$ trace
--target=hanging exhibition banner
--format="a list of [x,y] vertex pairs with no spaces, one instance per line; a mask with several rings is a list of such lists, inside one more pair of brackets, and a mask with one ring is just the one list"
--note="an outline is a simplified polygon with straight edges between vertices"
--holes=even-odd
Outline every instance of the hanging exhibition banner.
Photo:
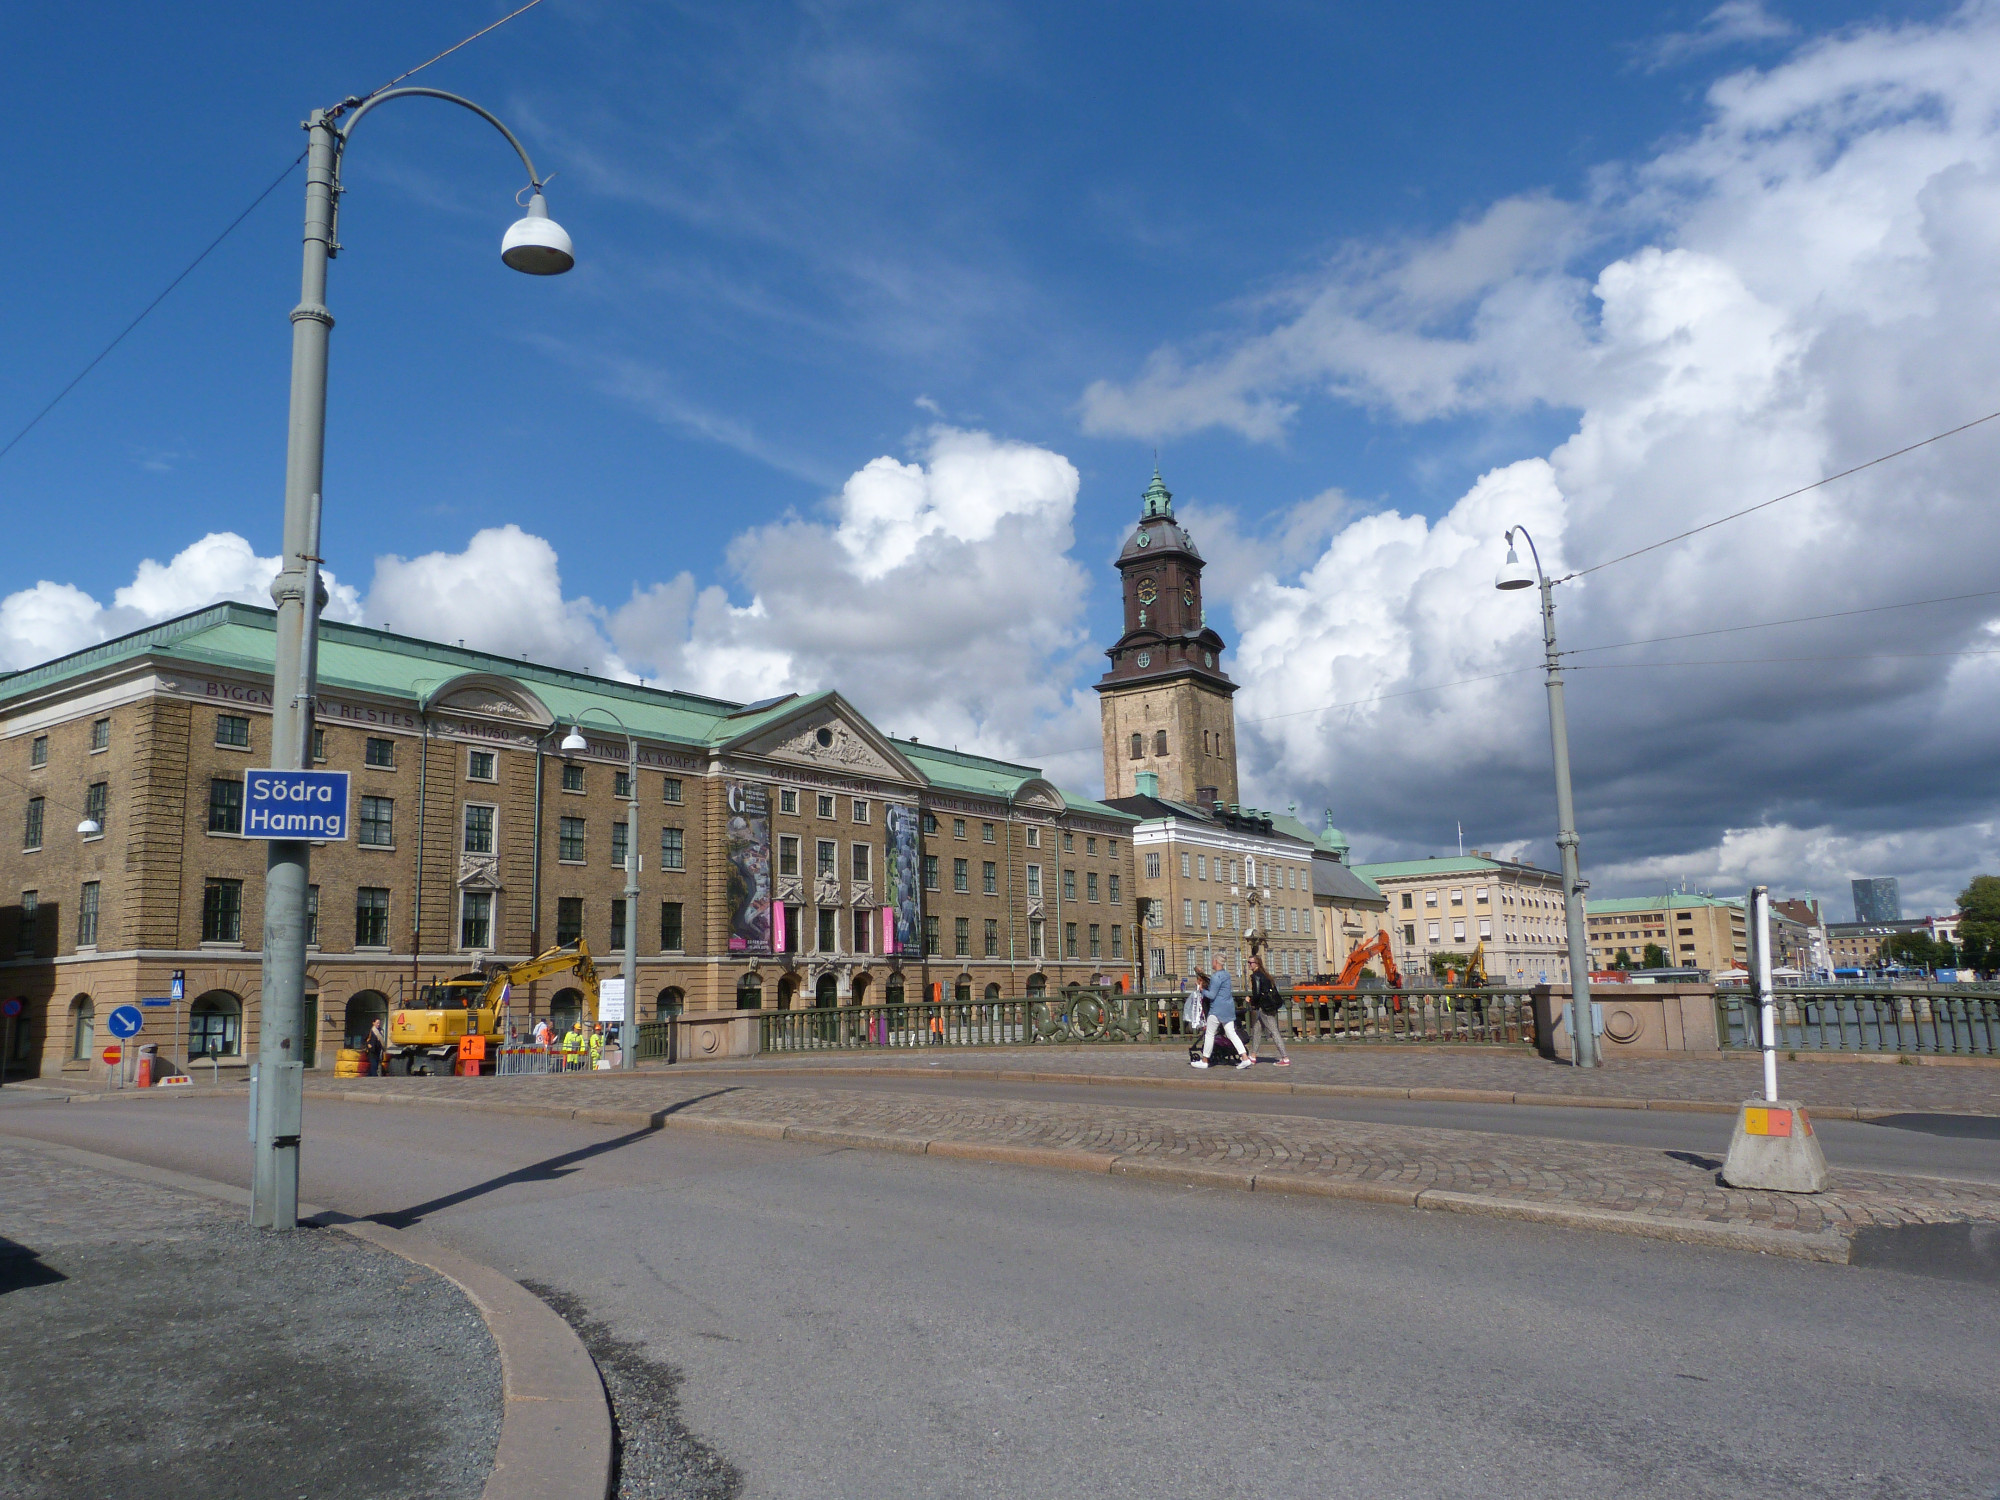
[[725,841],[728,866],[729,952],[750,956],[772,956],[771,841],[768,789],[759,783],[725,782],[727,816]]
[[920,815],[916,808],[890,803],[885,809],[886,853],[886,876],[885,897],[894,915],[893,945],[886,950],[891,953],[919,952],[921,940],[921,884]]

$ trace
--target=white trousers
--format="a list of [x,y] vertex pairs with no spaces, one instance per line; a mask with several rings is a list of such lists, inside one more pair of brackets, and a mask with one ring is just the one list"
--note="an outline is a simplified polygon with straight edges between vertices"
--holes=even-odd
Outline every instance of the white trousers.
[[1248,1049],[1237,1029],[1234,1021],[1220,1022],[1218,1018],[1212,1015],[1206,1019],[1202,1052],[1202,1058],[1207,1059],[1211,1054],[1218,1029],[1225,1031],[1241,1055],[1248,1055]]

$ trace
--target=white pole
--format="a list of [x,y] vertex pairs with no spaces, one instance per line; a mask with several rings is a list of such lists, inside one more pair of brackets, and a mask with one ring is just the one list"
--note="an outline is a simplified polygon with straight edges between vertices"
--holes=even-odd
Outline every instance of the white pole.
[[1749,928],[1752,972],[1750,976],[1759,1007],[1763,1054],[1764,1096],[1767,1101],[1778,1101],[1775,1038],[1775,1008],[1771,974],[1769,893],[1767,887],[1757,886],[1750,891],[1750,917]]

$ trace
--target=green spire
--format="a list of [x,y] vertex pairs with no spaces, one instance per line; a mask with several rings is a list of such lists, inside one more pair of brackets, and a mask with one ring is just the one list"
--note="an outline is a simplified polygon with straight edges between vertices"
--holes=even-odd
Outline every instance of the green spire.
[[1165,487],[1159,470],[1156,466],[1151,483],[1143,495],[1144,506],[1143,518],[1173,518],[1171,493]]

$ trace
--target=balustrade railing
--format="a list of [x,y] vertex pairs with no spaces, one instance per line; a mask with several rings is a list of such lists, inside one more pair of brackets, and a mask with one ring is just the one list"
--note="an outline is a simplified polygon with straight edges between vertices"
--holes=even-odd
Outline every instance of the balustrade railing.
[[[1849,988],[1790,988],[1774,991],[1776,1047],[1789,1051],[1826,1051],[1983,1056],[2000,1055],[2000,998],[1984,993],[1964,994],[1947,986],[1859,993]],[[1718,990],[1715,995],[1717,1037],[1724,1050],[1761,1048],[1760,1023],[1754,998],[1746,989]]]

